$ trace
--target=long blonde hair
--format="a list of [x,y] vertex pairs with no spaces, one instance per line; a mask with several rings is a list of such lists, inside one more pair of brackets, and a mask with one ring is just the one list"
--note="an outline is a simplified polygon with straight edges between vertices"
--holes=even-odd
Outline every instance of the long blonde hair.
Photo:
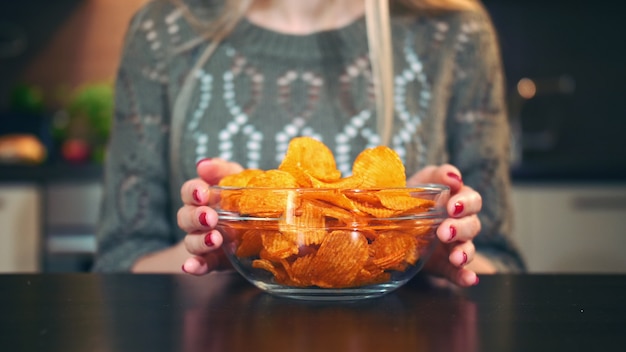
[[[364,0],[370,58],[375,95],[375,104],[377,115],[377,128],[383,145],[389,145],[393,126],[393,56],[391,44],[390,13],[390,7],[397,11],[410,11],[422,13],[467,10],[482,10],[480,3],[476,0]],[[245,15],[254,0],[227,0],[220,15],[211,21],[205,21],[194,16],[188,7],[180,0],[169,0],[181,10],[183,15],[202,35],[180,47],[177,51],[184,51],[208,40],[210,44],[197,62],[194,68],[190,73],[191,75],[208,60],[224,38],[226,38]],[[183,87],[183,93],[190,94],[190,87]]]
[[394,104],[394,76],[392,42],[390,23],[390,5],[394,5],[400,11],[404,12],[408,11],[420,13],[426,13],[447,11],[470,10],[477,8],[477,2],[470,0],[400,0],[390,1],[365,0],[365,11],[370,58],[375,96],[375,104],[377,120],[377,129],[383,145],[389,145],[393,128]]

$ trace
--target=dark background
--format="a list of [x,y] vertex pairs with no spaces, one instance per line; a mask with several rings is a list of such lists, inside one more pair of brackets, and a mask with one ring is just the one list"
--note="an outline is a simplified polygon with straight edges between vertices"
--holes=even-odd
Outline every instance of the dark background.
[[[626,139],[624,135],[626,128],[626,66],[623,59],[626,53],[626,42],[624,38],[623,14],[603,2],[564,1],[512,0],[484,0],[499,34],[509,91],[510,114],[514,128],[519,122],[522,132],[522,163],[518,174],[547,174],[563,177],[617,178],[626,179]],[[537,92],[535,97],[521,103],[515,87],[521,78],[532,78],[537,84]]]
[[[484,0],[499,33],[506,75],[513,130],[519,133],[517,155],[521,163],[513,169],[515,177],[570,179],[626,179],[626,139],[623,134],[626,129],[626,101],[625,96],[626,66],[623,62],[626,52],[626,42],[623,38],[622,13],[602,2],[595,3],[561,0],[542,1],[534,0]],[[81,2],[80,0],[57,0],[53,2],[41,0],[2,1],[0,3],[0,114],[6,110],[10,88],[19,80],[21,72]],[[516,92],[516,83],[523,78],[531,78],[537,85],[537,95],[529,100],[520,99]],[[0,122],[0,132],[6,132],[12,127],[5,121]]]
[[55,32],[78,6],[83,1],[79,0],[56,0],[52,1],[40,0],[0,0],[0,109],[6,109],[11,88],[20,78],[22,71],[27,65],[51,39]]

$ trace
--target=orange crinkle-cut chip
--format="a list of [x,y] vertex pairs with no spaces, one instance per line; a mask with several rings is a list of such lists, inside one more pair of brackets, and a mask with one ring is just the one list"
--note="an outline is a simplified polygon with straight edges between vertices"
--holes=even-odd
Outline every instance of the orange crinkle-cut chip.
[[406,178],[404,166],[398,154],[390,148],[383,146],[370,148],[363,151],[358,155],[354,162],[352,171],[353,175],[362,178],[361,188],[403,187],[406,187]]
[[332,153],[329,148],[320,141],[309,137],[299,137],[291,139],[284,158],[278,169],[291,173],[297,180],[300,187],[311,187],[312,183],[311,179],[327,182],[332,182],[341,178],[341,173],[336,166],[336,162]]
[[291,214],[285,216],[279,220],[279,229],[282,234],[289,238],[295,243],[306,246],[313,245],[320,245],[326,234],[326,216],[324,213],[324,209],[310,202],[304,202],[300,210],[300,215]]
[[361,234],[357,232],[337,230],[330,233],[326,236],[319,249],[311,261],[310,277],[313,284],[320,287],[333,288],[350,287],[369,258],[368,243],[366,238]]
[[259,169],[245,169],[238,173],[226,176],[221,179],[218,184],[220,186],[239,187],[243,187],[247,186],[251,179],[259,175],[264,173],[264,171]]
[[262,240],[263,248],[266,252],[266,257],[277,260],[284,259],[294,255],[298,254],[298,246],[296,242],[291,238],[279,232],[264,232],[262,235]]
[[407,264],[414,264],[420,256],[417,250],[417,239],[412,235],[397,231],[380,234],[372,243],[369,248],[373,263],[381,269],[385,270],[389,269],[394,270],[403,270]]
[[289,193],[283,190],[276,190],[276,188],[294,188],[298,187],[296,180],[292,175],[284,171],[278,170],[268,170],[251,178],[246,186],[252,188],[242,190],[238,201],[239,205],[239,212],[250,215],[274,217],[278,216],[284,212]]
[[406,186],[405,169],[399,156],[392,149],[382,146],[366,149],[359,154],[353,163],[352,175],[342,178],[331,151],[322,142],[310,137],[292,138],[280,167],[273,170],[248,169],[222,179],[218,185],[226,187],[221,193],[220,207],[224,210],[238,212],[243,215],[266,218],[262,221],[249,221],[252,229],[237,225],[233,228],[237,257],[251,259],[253,267],[270,273],[276,283],[293,286],[316,286],[324,288],[343,288],[381,283],[389,280],[393,271],[404,271],[420,259],[420,247],[428,244],[427,236],[433,234],[434,224],[428,221],[403,220],[397,217],[410,212],[427,211],[435,205],[433,200],[415,197]]
[[248,257],[257,256],[264,247],[263,247],[261,231],[255,230],[247,230],[242,234],[237,247],[236,252],[237,257]]

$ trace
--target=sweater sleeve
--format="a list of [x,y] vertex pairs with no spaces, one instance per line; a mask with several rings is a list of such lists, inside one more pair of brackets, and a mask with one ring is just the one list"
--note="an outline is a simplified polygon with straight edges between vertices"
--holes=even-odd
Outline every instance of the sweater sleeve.
[[483,206],[479,216],[482,225],[480,234],[474,239],[477,251],[492,260],[500,271],[522,271],[526,267],[512,237],[512,213],[509,149],[510,137],[503,83],[504,79],[499,49],[495,31],[486,13],[464,17],[455,35],[454,46],[457,51],[451,107],[447,120],[448,142],[451,163],[457,166],[462,173],[465,184],[472,187],[482,196]]
[[156,21],[151,18],[154,8],[150,4],[138,12],[132,19],[125,38],[123,52],[115,83],[115,112],[104,170],[104,189],[97,235],[97,250],[93,271],[128,271],[138,258],[146,254],[172,245],[175,240],[168,197],[168,157],[167,151],[169,128],[166,88],[167,77],[164,71],[164,55],[160,54],[159,36]]

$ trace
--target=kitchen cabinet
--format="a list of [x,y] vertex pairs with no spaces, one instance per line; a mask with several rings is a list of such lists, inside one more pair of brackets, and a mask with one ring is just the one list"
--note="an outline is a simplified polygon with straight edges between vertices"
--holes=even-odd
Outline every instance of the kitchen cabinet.
[[514,234],[526,259],[529,271],[547,273],[555,272],[568,273],[605,273],[626,272],[626,185],[620,184],[519,184],[514,186],[513,199],[515,212]]
[[61,181],[50,182],[46,188],[45,213],[46,245],[44,270],[51,272],[88,271],[91,266],[96,247],[95,232],[100,209],[102,191],[101,182],[87,180],[67,182]]
[[77,272],[90,270],[96,245],[95,232],[100,205],[101,193],[102,169],[100,165],[92,164],[79,165],[63,164],[35,165],[0,165],[0,271],[9,271]]
[[41,215],[41,188],[35,184],[23,183],[0,184],[0,272],[36,272],[40,271],[41,237],[42,228]]

